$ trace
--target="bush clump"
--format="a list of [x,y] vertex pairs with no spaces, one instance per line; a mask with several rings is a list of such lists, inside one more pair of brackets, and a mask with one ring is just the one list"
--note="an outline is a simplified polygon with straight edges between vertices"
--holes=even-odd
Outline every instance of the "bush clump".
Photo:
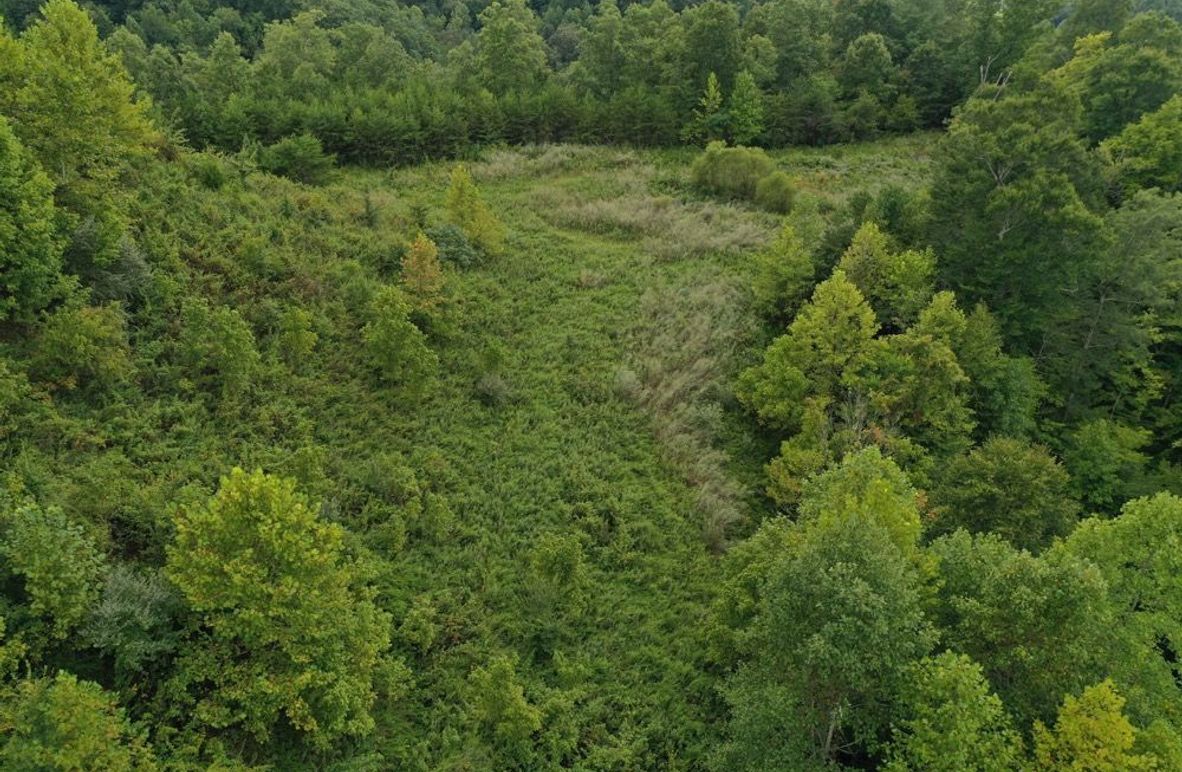
[[259,158],[260,167],[271,173],[303,183],[317,185],[326,182],[335,166],[335,156],[324,153],[320,140],[310,134],[304,133],[283,139],[263,150]]
[[789,175],[782,171],[775,171],[759,180],[756,186],[755,203],[762,208],[770,212],[781,214],[786,214],[791,211],[795,196],[795,187]]
[[764,151],[758,148],[736,147],[727,147],[724,141],[716,141],[709,144],[704,152],[694,162],[691,168],[691,177],[694,185],[705,192],[730,198],[750,200],[754,199],[758,182],[774,171],[773,163]]
[[751,201],[771,212],[784,214],[791,210],[795,193],[795,188],[789,175],[774,168],[774,163],[762,149],[745,147],[727,147],[724,142],[718,141],[709,144],[704,152],[694,162],[691,168],[691,177],[693,185],[704,192],[725,198]]
[[434,242],[438,250],[440,260],[450,263],[462,269],[469,268],[482,262],[482,256],[478,249],[473,245],[461,228],[453,224],[448,223],[440,226],[426,229],[426,234],[429,239]]

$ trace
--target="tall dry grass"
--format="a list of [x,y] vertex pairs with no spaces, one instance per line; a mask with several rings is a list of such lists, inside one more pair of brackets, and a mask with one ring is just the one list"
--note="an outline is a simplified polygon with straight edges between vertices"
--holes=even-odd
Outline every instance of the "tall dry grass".
[[566,190],[549,190],[537,198],[538,212],[554,226],[602,235],[628,237],[642,237],[645,250],[661,259],[678,259],[716,253],[739,253],[759,248],[768,241],[767,226],[752,214],[737,206],[712,202],[685,202],[670,196],[633,191],[614,196],[591,198]]
[[749,305],[737,280],[722,277],[707,284],[686,288],[668,286],[651,289],[641,300],[641,320],[636,329],[635,352],[627,367],[617,372],[616,391],[641,405],[652,419],[654,431],[666,460],[696,492],[696,505],[707,545],[717,553],[725,549],[729,532],[745,519],[744,500],[748,492],[728,474],[728,454],[718,447],[723,418],[722,401],[726,397],[733,372],[733,354],[753,332],[750,318],[743,311]]

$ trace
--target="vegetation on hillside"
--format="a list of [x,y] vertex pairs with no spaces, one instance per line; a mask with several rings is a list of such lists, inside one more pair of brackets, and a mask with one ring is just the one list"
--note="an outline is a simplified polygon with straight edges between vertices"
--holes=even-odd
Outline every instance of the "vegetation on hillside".
[[1182,145],[1182,11],[1176,3],[970,4],[874,0],[549,5],[492,4],[107,2],[0,0],[0,316],[0,766],[7,769],[1162,770],[1182,768],[1182,605],[1177,548],[1182,535]]

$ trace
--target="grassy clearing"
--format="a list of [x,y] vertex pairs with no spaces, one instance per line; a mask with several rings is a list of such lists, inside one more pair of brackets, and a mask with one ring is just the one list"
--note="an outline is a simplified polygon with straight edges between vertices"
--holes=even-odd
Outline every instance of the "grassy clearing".
[[[658,154],[573,147],[544,147],[492,152],[472,168],[490,205],[510,226],[507,254],[487,266],[451,277],[456,330],[440,343],[444,374],[427,406],[366,417],[355,431],[406,443],[405,453],[432,453],[448,462],[446,493],[458,520],[460,538],[441,544],[412,544],[399,559],[394,582],[406,607],[425,602],[450,617],[457,638],[416,664],[429,686],[415,693],[449,696],[440,703],[405,712],[447,725],[465,724],[463,675],[493,649],[515,652],[531,700],[550,705],[549,721],[560,721],[564,699],[580,704],[575,744],[586,768],[640,765],[673,769],[698,767],[715,735],[710,722],[715,695],[701,677],[702,623],[713,581],[713,551],[753,515],[758,463],[729,396],[731,383],[759,326],[747,303],[753,254],[775,231],[777,219],[748,207],[704,200],[689,190],[682,160]],[[842,148],[777,154],[777,162],[834,208],[872,176],[880,183],[912,184],[923,174],[918,142],[890,142],[885,149]],[[593,598],[560,600],[530,587],[530,555],[546,534],[576,537],[585,552],[586,586],[596,588]],[[410,201],[439,204],[448,169],[430,165],[386,176],[353,174],[344,191],[374,188],[377,198],[396,191],[399,203],[382,221],[405,220]],[[469,755],[464,741],[434,736],[420,751],[435,759]],[[486,373],[479,352],[496,350],[504,364]],[[756,475],[735,475],[736,458]],[[498,385],[492,400],[485,392],[491,374]]]
[[[580,705],[573,739],[584,768],[697,768],[715,737],[711,719],[716,697],[702,677],[701,630],[714,576],[712,552],[724,546],[728,534],[754,516],[759,462],[730,399],[730,384],[760,327],[748,303],[753,252],[771,237],[779,221],[752,208],[703,199],[688,189],[685,160],[678,155],[572,147],[543,147],[491,152],[472,168],[490,205],[510,226],[506,255],[484,267],[451,277],[456,329],[441,347],[444,374],[427,406],[366,416],[356,431],[447,460],[447,492],[461,537],[439,544],[410,544],[391,579],[405,605],[427,603],[452,620],[455,640],[424,657],[416,666],[428,685],[414,693],[448,697],[397,715],[433,716],[440,725],[465,725],[463,676],[492,650],[515,652],[530,700],[549,706],[548,722],[560,722],[566,700]],[[833,209],[866,184],[915,184],[923,175],[922,141],[776,154],[777,163]],[[545,535],[576,537],[585,553],[586,586],[597,590],[581,601],[531,589],[530,556]],[[374,188],[377,198],[396,191],[399,202],[383,221],[405,220],[410,200],[439,205],[448,169],[431,165],[386,176],[353,174],[344,191]],[[470,756],[465,741],[436,734],[419,751],[435,760]],[[504,364],[486,373],[479,352],[496,350]],[[499,385],[491,402],[484,390],[491,374]],[[757,471],[755,475],[734,475],[736,465]]]

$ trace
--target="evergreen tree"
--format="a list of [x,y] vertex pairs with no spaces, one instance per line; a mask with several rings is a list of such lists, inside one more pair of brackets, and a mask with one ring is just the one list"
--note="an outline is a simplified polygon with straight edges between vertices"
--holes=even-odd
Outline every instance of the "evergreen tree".
[[413,300],[416,310],[428,312],[436,308],[442,300],[444,277],[436,245],[428,238],[420,232],[408,248],[401,261],[402,272],[401,277],[402,286]]
[[455,225],[462,229],[470,241],[487,254],[497,254],[502,250],[505,236],[504,227],[493,215],[484,202],[466,167],[458,165],[451,171],[450,184],[446,198],[446,206],[449,219]]
[[712,71],[707,77],[705,88],[690,121],[681,132],[684,141],[697,144],[714,142],[723,138],[727,116],[723,109],[723,97],[717,76]]
[[733,144],[745,145],[760,136],[764,127],[764,115],[763,96],[752,74],[744,69],[736,78],[734,88],[731,94],[727,111],[730,139]]
[[800,421],[802,397],[814,395],[836,400],[846,369],[868,354],[878,328],[874,313],[856,287],[838,269],[831,278],[817,285],[810,300],[792,322],[787,333],[773,341],[765,353],[763,362],[741,374],[737,392],[740,398],[765,421],[791,428]]

